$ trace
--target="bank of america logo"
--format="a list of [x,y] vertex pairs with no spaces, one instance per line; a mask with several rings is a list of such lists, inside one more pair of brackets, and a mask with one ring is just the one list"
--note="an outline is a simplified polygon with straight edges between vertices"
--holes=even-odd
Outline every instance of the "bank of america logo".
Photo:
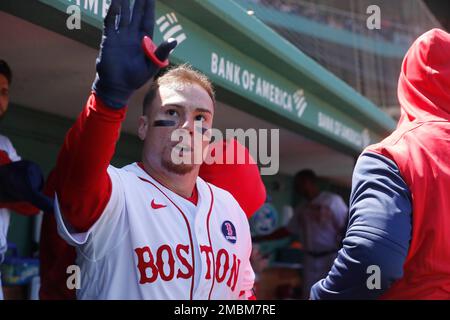
[[307,103],[304,95],[304,91],[300,89],[294,93],[293,97],[295,105],[295,108],[297,112],[298,117],[301,118],[307,106]]
[[179,22],[174,12],[161,16],[156,22],[160,31],[163,35],[163,40],[168,40],[169,38],[173,38],[177,40],[179,46],[187,38],[180,23]]

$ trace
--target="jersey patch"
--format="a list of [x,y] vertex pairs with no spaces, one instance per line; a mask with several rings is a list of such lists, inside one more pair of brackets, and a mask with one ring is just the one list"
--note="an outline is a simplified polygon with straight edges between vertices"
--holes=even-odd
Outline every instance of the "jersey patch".
[[229,221],[225,221],[222,225],[222,232],[226,240],[230,242],[231,243],[235,244],[237,240],[236,230],[234,225]]

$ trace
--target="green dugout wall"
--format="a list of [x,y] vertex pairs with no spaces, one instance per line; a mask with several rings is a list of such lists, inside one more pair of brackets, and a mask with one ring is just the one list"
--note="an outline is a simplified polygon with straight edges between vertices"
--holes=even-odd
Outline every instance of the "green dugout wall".
[[[377,141],[388,134],[395,126],[395,122],[373,104],[286,41],[256,18],[248,15],[243,8],[231,0],[224,1],[208,0],[166,0],[157,2],[157,14],[155,30],[155,43],[169,37],[177,38],[180,44],[173,54],[172,63],[189,63],[209,76],[215,84],[219,101],[276,127],[281,128],[350,157],[355,157],[368,145]],[[102,18],[110,1],[106,0],[2,0],[0,4],[0,19],[12,16],[50,34],[56,33],[60,37],[78,43],[78,49],[91,57],[98,47],[101,35]],[[69,114],[61,113],[62,106],[50,106],[44,110],[29,97],[26,104],[12,103],[9,113],[0,125],[0,132],[10,137],[19,153],[24,157],[37,161],[47,174],[55,163],[57,152],[63,140],[64,134],[81,108],[83,97]],[[131,131],[124,130],[113,163],[120,165],[139,159],[140,144]],[[25,230],[31,230],[30,219],[13,216],[9,239],[18,242],[24,254],[29,250],[29,239],[24,238]],[[273,197],[279,203],[289,202],[290,193],[286,191],[290,185],[289,175],[281,174],[277,177],[286,187]],[[82,23],[80,30],[69,30],[65,24],[74,9],[81,12]],[[66,60],[68,71],[72,53],[66,52],[61,46],[58,60]],[[84,79],[86,93],[93,78],[93,74],[77,75],[77,80]],[[20,46],[21,39],[17,37],[17,42],[3,43],[9,47]],[[64,67],[61,71],[65,80],[73,76],[74,71],[65,73]],[[11,36],[15,31],[3,29],[0,34]],[[89,70],[94,70],[93,60],[85,62]],[[275,178],[266,177],[269,189]],[[50,79],[37,79],[44,82]]]
[[[320,142],[342,150],[347,153],[357,154],[367,145],[378,140],[395,127],[395,123],[392,119],[338,78],[334,76],[275,33],[255,17],[248,16],[244,10],[233,1],[195,0],[178,1],[174,0],[164,0],[157,3],[157,15],[155,33],[155,41],[160,42],[162,38],[175,37],[181,42],[173,55],[172,61],[176,63],[188,62],[208,75],[215,82],[220,99],[233,105],[242,105],[245,111]],[[98,47],[103,16],[106,12],[108,0],[40,0],[32,2],[23,0],[5,0],[0,6],[4,10],[50,29],[94,48]],[[68,30],[65,23],[70,16],[66,12],[71,5],[80,8],[83,22],[81,30]]]

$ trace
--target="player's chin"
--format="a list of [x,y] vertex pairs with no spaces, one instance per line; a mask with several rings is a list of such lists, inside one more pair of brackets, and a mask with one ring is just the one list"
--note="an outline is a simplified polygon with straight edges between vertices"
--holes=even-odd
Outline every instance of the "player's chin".
[[171,161],[163,161],[162,166],[168,171],[172,173],[174,173],[178,175],[185,175],[190,173],[195,169],[195,165],[193,164],[176,164]]

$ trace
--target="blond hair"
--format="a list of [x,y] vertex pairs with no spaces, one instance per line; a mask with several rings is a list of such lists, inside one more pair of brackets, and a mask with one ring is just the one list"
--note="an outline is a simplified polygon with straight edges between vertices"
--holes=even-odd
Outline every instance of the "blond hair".
[[151,85],[149,90],[144,100],[143,107],[143,113],[145,114],[146,110],[152,103],[156,95],[156,93],[161,86],[166,86],[176,88],[178,87],[181,88],[187,85],[191,85],[196,84],[203,88],[208,94],[215,105],[215,94],[213,86],[211,82],[206,75],[198,71],[193,69],[191,65],[185,64],[184,64],[171,68],[161,76],[156,79]]

